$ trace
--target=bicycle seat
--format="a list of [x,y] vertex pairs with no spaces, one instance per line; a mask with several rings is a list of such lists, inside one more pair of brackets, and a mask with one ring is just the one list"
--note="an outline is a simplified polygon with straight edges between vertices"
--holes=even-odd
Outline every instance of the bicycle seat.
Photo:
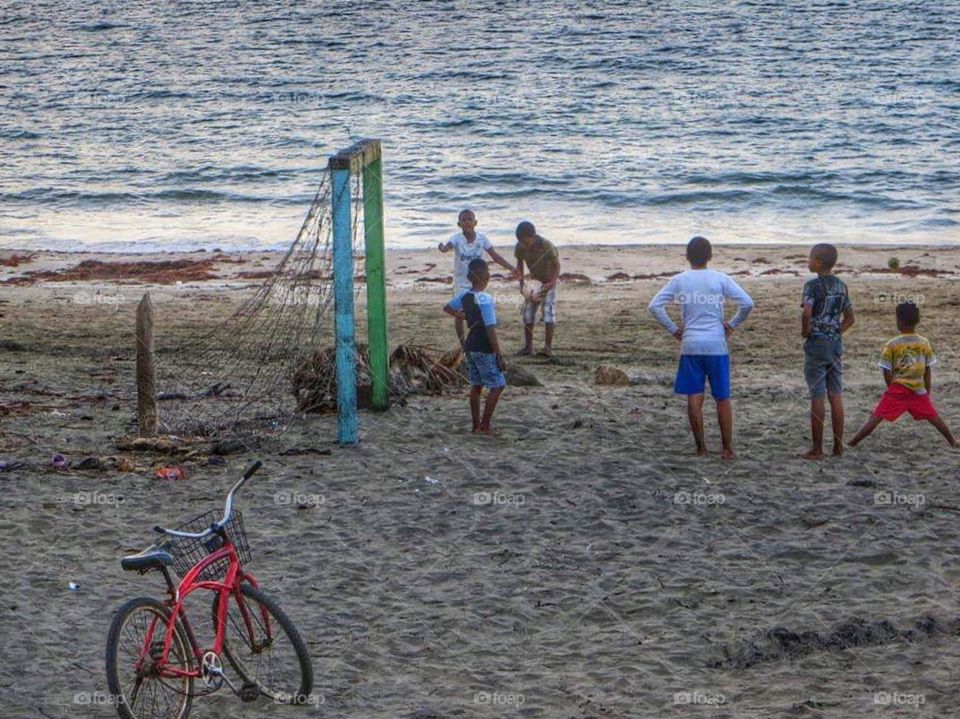
[[156,547],[150,547],[137,554],[126,556],[121,559],[121,565],[124,570],[131,571],[143,571],[164,566],[171,566],[173,563],[173,557],[167,552]]

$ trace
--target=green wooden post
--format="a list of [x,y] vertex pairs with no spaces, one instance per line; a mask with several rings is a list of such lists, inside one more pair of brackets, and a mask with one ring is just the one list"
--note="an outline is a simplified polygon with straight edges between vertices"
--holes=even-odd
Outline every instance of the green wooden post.
[[369,353],[372,387],[372,409],[381,411],[389,408],[389,356],[387,325],[385,276],[385,261],[383,209],[382,160],[379,156],[363,167],[365,266],[367,290],[367,309]]

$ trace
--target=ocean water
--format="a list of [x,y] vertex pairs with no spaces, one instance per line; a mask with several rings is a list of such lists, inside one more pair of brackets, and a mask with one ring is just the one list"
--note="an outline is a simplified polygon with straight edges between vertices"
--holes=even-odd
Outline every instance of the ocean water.
[[681,243],[697,232],[720,242],[799,242],[951,243],[960,240],[960,7],[956,0],[759,1],[537,2],[35,2],[0,1],[0,247],[129,250],[284,247],[294,238],[330,155],[362,136],[383,139],[388,243],[394,247],[429,247],[454,230],[457,211],[472,206],[495,243],[509,243],[517,221],[532,219],[544,235],[563,243]]

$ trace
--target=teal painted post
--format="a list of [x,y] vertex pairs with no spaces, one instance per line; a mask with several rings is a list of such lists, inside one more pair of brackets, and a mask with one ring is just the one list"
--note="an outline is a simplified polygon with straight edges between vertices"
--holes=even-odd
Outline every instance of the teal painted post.
[[338,442],[343,445],[355,444],[358,440],[357,396],[356,385],[356,358],[354,300],[354,264],[352,240],[350,169],[332,169],[333,217],[333,271],[336,347],[338,420]]

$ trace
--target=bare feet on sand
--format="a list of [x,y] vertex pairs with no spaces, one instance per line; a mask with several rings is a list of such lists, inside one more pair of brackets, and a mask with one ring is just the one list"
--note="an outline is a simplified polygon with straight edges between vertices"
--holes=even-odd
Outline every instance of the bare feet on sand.
[[809,460],[820,460],[824,458],[823,452],[819,450],[811,449],[801,455],[801,458]]
[[708,456],[709,454],[708,449],[704,446],[702,446],[697,448],[695,452],[696,456]]
[[844,455],[844,449],[842,445],[835,445],[832,451],[832,455],[838,457]]
[[483,436],[492,437],[496,437],[500,436],[500,432],[499,428],[488,427],[484,429],[478,428],[474,429],[473,433]]
[[737,458],[733,450],[725,447],[721,453],[720,458],[722,460],[733,460]]
[[524,347],[515,353],[515,356],[530,356],[533,354],[532,349],[527,347]]

